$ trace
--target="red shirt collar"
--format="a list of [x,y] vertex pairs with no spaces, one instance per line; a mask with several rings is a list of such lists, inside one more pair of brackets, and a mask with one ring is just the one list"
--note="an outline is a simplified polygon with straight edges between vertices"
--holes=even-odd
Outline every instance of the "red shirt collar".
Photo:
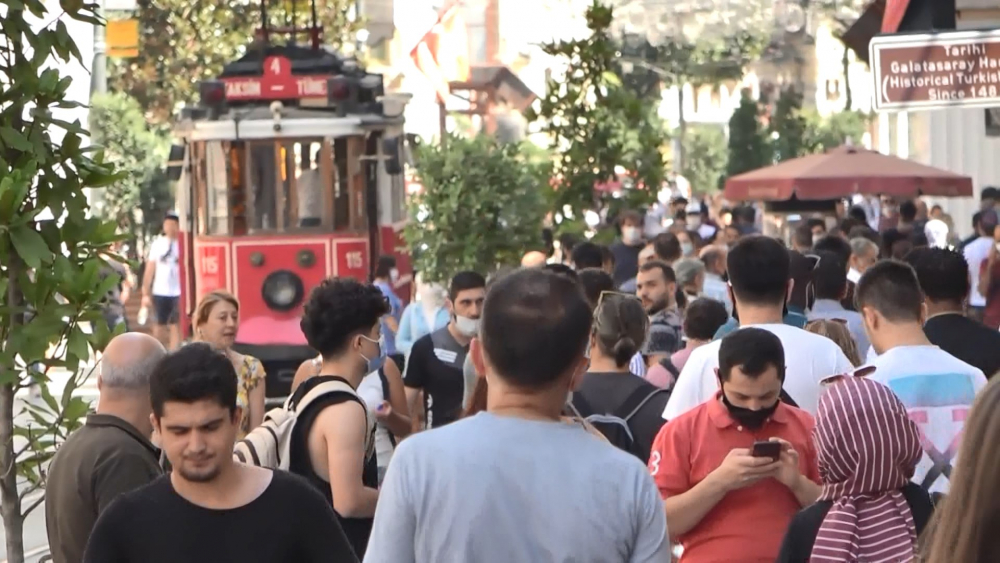
[[[737,422],[730,416],[726,407],[722,404],[721,399],[722,392],[718,391],[714,397],[706,403],[710,419],[717,428],[723,429],[737,425]],[[789,422],[788,406],[779,400],[778,406],[767,422],[773,422],[784,425]]]

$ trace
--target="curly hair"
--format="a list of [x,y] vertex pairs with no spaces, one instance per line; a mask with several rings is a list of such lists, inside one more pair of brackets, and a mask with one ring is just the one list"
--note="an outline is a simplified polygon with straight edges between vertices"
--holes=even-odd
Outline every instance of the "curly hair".
[[157,418],[162,418],[165,403],[170,402],[192,403],[204,400],[213,400],[233,414],[236,410],[238,377],[234,367],[227,356],[204,343],[191,343],[164,357],[156,366],[150,376],[150,398],[153,412]]
[[386,298],[376,286],[362,283],[350,278],[335,277],[325,280],[314,289],[305,305],[300,325],[309,345],[325,358],[334,357],[344,349],[350,337],[359,332],[370,330],[382,317],[391,311]]

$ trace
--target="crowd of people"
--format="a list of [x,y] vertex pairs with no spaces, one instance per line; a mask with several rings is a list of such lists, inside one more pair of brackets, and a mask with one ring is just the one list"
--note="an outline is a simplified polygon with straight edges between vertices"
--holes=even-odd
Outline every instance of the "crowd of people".
[[847,208],[836,222],[804,218],[788,244],[758,233],[753,208],[737,207],[723,217],[676,199],[654,217],[625,211],[617,219],[619,238],[610,246],[563,238],[547,252],[526,252],[520,268],[454,273],[447,285],[420,282],[411,304],[395,294],[399,273],[392,257],[380,257],[372,283],[332,277],[314,289],[304,307],[300,328],[318,356],[300,365],[286,407],[265,414],[261,362],[232,350],[240,303],[223,291],[204,296],[193,318],[194,342],[169,352],[154,338],[129,332],[112,340],[101,361],[97,410],[57,453],[50,470],[46,519],[54,561],[91,563],[204,561],[434,563],[446,561],[733,562],[993,561],[997,481],[992,475],[1000,383],[986,381],[1000,370],[999,192],[985,190],[975,238],[963,242],[941,233],[944,220],[920,201],[883,202],[878,216],[859,206]]

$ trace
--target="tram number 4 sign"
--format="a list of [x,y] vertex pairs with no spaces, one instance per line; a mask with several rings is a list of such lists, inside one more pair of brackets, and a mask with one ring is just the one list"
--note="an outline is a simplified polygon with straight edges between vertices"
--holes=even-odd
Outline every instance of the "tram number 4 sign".
[[870,42],[870,63],[875,83],[873,108],[878,111],[937,109],[949,107],[981,107],[1000,106],[1000,30],[989,30],[877,36]]
[[271,100],[312,98],[327,98],[327,76],[292,75],[291,62],[287,57],[272,56],[265,59],[262,76],[238,77],[226,77],[221,79],[225,85],[227,101]]

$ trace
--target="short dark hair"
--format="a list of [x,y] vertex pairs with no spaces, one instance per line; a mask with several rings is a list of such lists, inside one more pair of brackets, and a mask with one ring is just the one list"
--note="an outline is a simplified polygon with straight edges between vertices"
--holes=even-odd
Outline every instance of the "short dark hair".
[[374,278],[378,279],[381,278],[389,278],[392,269],[396,268],[397,264],[396,257],[389,255],[382,255],[378,257],[376,268],[374,271]]
[[454,275],[451,280],[449,287],[449,295],[450,299],[455,300],[461,291],[473,289],[485,288],[486,281],[484,276],[474,271],[462,271]]
[[842,237],[834,235],[826,235],[819,239],[813,246],[813,251],[818,252],[831,252],[838,255],[844,262],[846,269],[846,264],[849,260],[852,253],[850,243]]
[[576,280],[540,269],[521,269],[501,279],[491,287],[484,304],[480,332],[484,351],[499,377],[518,387],[536,389],[547,387],[561,377],[582,358],[591,331],[592,312],[581,287]]
[[795,246],[803,248],[811,248],[813,243],[811,226],[806,222],[801,222],[795,229],[793,233],[792,241]]
[[871,241],[881,248],[882,240],[880,235],[866,224],[852,228],[847,234],[847,239],[861,238],[865,238]]
[[918,211],[915,203],[911,200],[905,200],[899,206],[899,213],[900,219],[906,222],[911,222],[915,220]]
[[640,266],[639,271],[642,272],[647,272],[658,269],[660,270],[666,283],[676,283],[676,276],[675,272],[671,266],[664,262],[659,260],[651,260]]
[[865,272],[857,283],[855,291],[856,307],[859,312],[864,307],[872,307],[890,322],[919,322],[922,311],[923,294],[916,274],[910,265],[896,260],[883,260],[873,265]]
[[988,199],[995,199],[1000,198],[1000,189],[992,186],[987,186],[982,189],[981,194],[981,200]]
[[862,206],[858,205],[852,205],[848,210],[848,216],[863,224],[867,224],[868,220],[866,211]]
[[728,381],[734,367],[739,367],[743,373],[752,378],[756,378],[763,374],[769,367],[776,367],[778,374],[779,380],[784,381],[785,371],[785,356],[781,340],[775,335],[767,330],[751,327],[737,329],[722,339],[719,350],[719,376],[721,380]]
[[627,222],[639,223],[640,224],[642,223],[643,219],[642,215],[638,212],[634,210],[624,210],[618,215],[617,222],[618,226],[623,226]]
[[813,272],[812,276],[816,299],[825,299],[840,300],[847,287],[847,262],[837,253],[826,251],[817,252],[820,260]]
[[688,338],[705,341],[711,341],[718,329],[728,321],[729,315],[724,305],[720,301],[702,297],[695,300],[688,304],[684,312],[683,327],[684,335]]
[[335,357],[346,347],[351,336],[360,332],[368,332],[379,320],[391,310],[386,298],[377,286],[362,283],[352,278],[334,277],[323,281],[314,289],[304,307],[300,326],[309,345],[325,358]]
[[968,263],[962,254],[952,249],[921,247],[913,250],[906,256],[905,260],[915,271],[918,281],[926,299],[937,302],[948,301],[961,304],[971,291],[968,271]]
[[206,343],[196,342],[184,346],[178,350],[165,356],[155,366],[150,376],[150,399],[153,412],[158,419],[163,416],[165,402],[192,403],[203,400],[213,400],[233,414],[237,405],[237,374],[230,359]]
[[728,253],[727,264],[729,279],[735,294],[741,301],[754,304],[773,304],[783,302],[787,293],[788,283],[790,276],[790,260],[789,251],[779,242],[772,238],[760,235],[752,235],[741,238]]
[[978,231],[980,226],[983,215],[983,211],[979,211],[974,213],[972,217],[972,226],[974,230]]
[[680,241],[674,233],[667,231],[656,235],[650,242],[657,257],[663,261],[672,262],[680,259],[682,252]]
[[544,265],[541,269],[555,274],[567,276],[572,279],[576,279],[578,275],[576,271],[568,265],[556,263]]
[[574,267],[578,270],[586,268],[602,268],[604,261],[604,256],[599,245],[588,241],[577,244],[572,250],[571,257]]
[[578,272],[578,279],[592,308],[596,308],[597,302],[604,291],[613,291],[615,288],[614,280],[610,275],[601,269],[597,268],[587,268]]
[[824,219],[814,217],[806,220],[806,223],[809,225],[810,229],[817,227],[821,227],[824,232],[828,231],[827,230],[826,223]]

